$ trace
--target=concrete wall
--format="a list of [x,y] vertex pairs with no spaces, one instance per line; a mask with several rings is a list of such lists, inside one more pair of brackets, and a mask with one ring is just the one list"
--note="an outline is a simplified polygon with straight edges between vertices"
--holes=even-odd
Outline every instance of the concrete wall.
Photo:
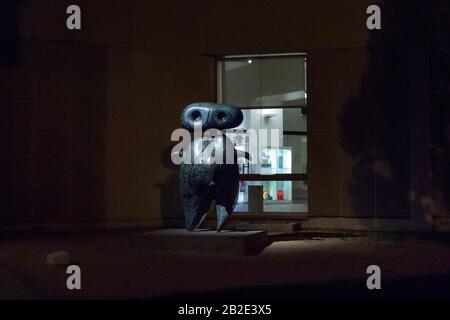
[[133,21],[129,21],[127,2],[82,3],[83,31],[71,33],[65,29],[65,9],[68,1],[40,1],[18,2],[12,1],[3,5],[15,12],[17,28],[2,28],[11,43],[9,55],[2,57],[0,69],[1,78],[1,125],[0,138],[2,149],[0,165],[1,175],[1,220],[3,224],[76,225],[88,226],[103,223],[112,226],[148,224],[161,224],[161,216],[170,220],[172,212],[179,216],[179,205],[176,168],[170,166],[170,133],[179,126],[179,113],[185,105],[198,100],[211,101],[215,100],[215,60],[204,55],[189,53],[164,52],[144,50],[127,45],[128,37]]
[[160,217],[168,222],[182,215],[178,187],[178,171],[170,163],[170,137],[174,129],[180,127],[179,116],[184,106],[194,101],[215,101],[215,68],[214,59],[195,55],[163,54],[152,54],[122,50],[112,50],[110,54],[108,93],[108,116],[106,150],[106,221],[113,226],[120,226],[124,222],[160,224]]
[[[413,218],[419,222],[435,215],[448,216],[448,156],[430,152],[436,144],[442,153],[449,148],[446,138],[449,118],[441,116],[449,94],[443,88],[433,100],[433,85],[446,84],[445,74],[430,81],[430,74],[442,67],[431,56],[445,61],[448,35],[448,4],[444,1],[433,1],[425,6],[421,1],[411,1],[407,7],[393,1],[244,1],[121,1],[117,0],[77,1],[82,9],[82,30],[75,32],[65,29],[65,9],[73,1],[57,0],[39,0],[17,1],[2,1],[0,35],[11,43],[1,54],[0,77],[1,122],[0,139],[3,151],[0,158],[2,223],[106,222],[113,227],[128,224],[161,224],[161,217],[168,221],[179,216],[175,168],[167,164],[170,132],[179,125],[179,112],[188,103],[199,100],[215,100],[215,71],[214,56],[245,53],[306,52],[308,56],[308,158],[310,217]],[[369,32],[365,26],[367,5],[378,2],[382,9],[383,30]],[[443,43],[443,51],[436,50],[435,42]],[[430,123],[437,124],[433,132]]]
[[86,221],[99,220],[103,213],[104,185],[105,132],[107,107],[106,84],[107,50],[103,47],[90,45],[82,46],[69,43],[57,43],[49,40],[21,39],[16,46],[17,60],[0,66],[1,80],[2,158],[1,162],[2,190],[2,213],[0,219],[4,222],[18,223],[23,222],[49,222]]

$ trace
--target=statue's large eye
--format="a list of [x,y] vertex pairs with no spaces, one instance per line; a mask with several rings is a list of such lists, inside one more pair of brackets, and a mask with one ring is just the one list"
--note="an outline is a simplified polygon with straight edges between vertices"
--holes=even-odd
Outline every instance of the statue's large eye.
[[194,110],[191,114],[192,120],[195,121],[201,121],[202,119],[201,114],[198,110]]
[[219,121],[223,121],[225,120],[227,115],[226,114],[225,112],[221,111],[219,111],[217,115],[217,117]]

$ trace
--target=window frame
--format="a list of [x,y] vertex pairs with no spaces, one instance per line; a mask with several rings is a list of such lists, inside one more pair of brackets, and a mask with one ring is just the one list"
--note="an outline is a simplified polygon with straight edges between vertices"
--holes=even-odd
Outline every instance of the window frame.
[[[216,60],[216,91],[217,103],[223,103],[223,83],[224,61],[248,59],[254,60],[263,58],[282,57],[300,56],[305,57],[305,66],[304,70],[305,82],[305,103],[296,105],[253,106],[249,105],[243,106],[238,106],[241,110],[252,109],[280,109],[299,108],[306,111],[308,106],[307,85],[307,52],[303,52],[299,53],[288,53],[266,54],[229,55],[218,57]],[[308,176],[308,164],[306,173],[275,174],[271,175],[265,174],[240,174],[240,181],[303,181],[307,184]],[[308,212],[265,212],[256,214],[249,212],[247,213],[239,213],[239,218],[259,218],[262,216],[278,219],[299,219],[307,217]],[[307,136],[307,131],[296,133],[299,135]]]
[[[287,57],[298,56],[305,57],[305,84],[306,102],[304,105],[264,106],[239,106],[239,108],[243,110],[248,109],[283,109],[294,108],[307,109],[307,54],[303,52],[301,53],[289,53],[267,54],[258,54],[236,55],[228,55],[220,57],[216,60],[217,68],[217,102],[222,104],[223,98],[223,85],[222,81],[223,77],[223,70],[224,66],[223,61],[250,59],[254,60],[263,58],[282,57]],[[280,179],[269,179],[276,181],[307,181],[307,173],[293,173],[289,174],[268,175],[262,174],[241,174],[240,181],[263,181],[270,180],[266,177],[276,176]],[[307,136],[307,131],[302,133],[297,134]]]

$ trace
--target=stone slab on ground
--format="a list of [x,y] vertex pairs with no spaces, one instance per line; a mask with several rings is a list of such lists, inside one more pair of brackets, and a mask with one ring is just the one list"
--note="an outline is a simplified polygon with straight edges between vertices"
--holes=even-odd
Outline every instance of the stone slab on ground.
[[70,256],[68,252],[66,251],[57,251],[59,252],[55,252],[47,254],[46,260],[49,265],[59,266],[64,265],[68,265],[70,262]]
[[263,250],[269,243],[267,236],[267,232],[262,230],[252,231],[234,231],[224,230],[218,233],[214,230],[202,229],[192,232],[182,229],[163,229],[140,234],[132,241],[132,247],[158,251],[181,252],[190,252],[223,255],[252,255],[257,254]]

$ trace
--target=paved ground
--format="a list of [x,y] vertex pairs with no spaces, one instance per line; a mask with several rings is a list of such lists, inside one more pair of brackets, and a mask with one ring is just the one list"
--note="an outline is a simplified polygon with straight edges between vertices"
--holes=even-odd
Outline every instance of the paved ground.
[[0,268],[0,300],[8,300],[25,299],[29,300],[30,299],[37,299],[38,297],[34,294],[30,288],[25,285],[10,272],[1,267]]
[[[110,299],[133,298],[143,299],[159,297],[172,298],[293,298],[411,298],[450,298],[450,237],[446,235],[394,234],[381,233],[359,234],[328,234],[304,233],[293,236],[275,236],[273,243],[257,256],[235,257],[187,254],[160,253],[131,248],[129,244],[132,236],[141,231],[130,231],[64,233],[52,234],[41,232],[16,234],[3,234],[0,239],[0,298],[81,299]],[[74,264],[80,265],[82,272],[82,291],[70,291],[66,289],[66,271],[64,267],[53,267],[46,264],[46,253],[65,249],[71,253]],[[373,264],[380,265],[382,272],[382,290],[375,293],[366,289],[366,267]]]

